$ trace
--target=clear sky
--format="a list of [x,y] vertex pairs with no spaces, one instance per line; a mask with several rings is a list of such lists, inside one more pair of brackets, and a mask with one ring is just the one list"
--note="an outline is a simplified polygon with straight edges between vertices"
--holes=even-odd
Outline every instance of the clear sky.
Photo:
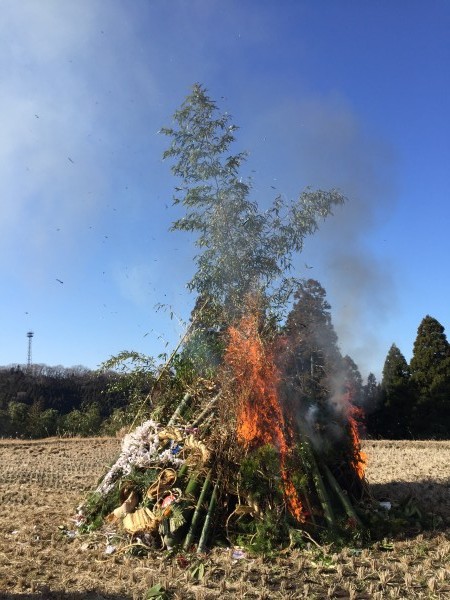
[[[307,242],[304,253],[296,259],[297,275],[318,279],[326,290],[342,351],[351,355],[364,375],[372,370],[379,378],[388,349],[394,341],[409,361],[420,320],[428,313],[449,328],[450,186],[450,3],[445,0],[169,0],[0,0],[0,224],[1,328],[0,365],[27,363],[27,331],[34,330],[33,362],[54,365],[95,367],[125,348],[153,355],[173,349],[195,300],[184,289],[193,272],[194,249],[191,236],[167,231],[180,210],[172,206],[173,188],[177,183],[161,156],[169,141],[156,132],[170,120],[195,81],[204,84],[221,109],[229,111],[239,127],[237,149],[250,152],[244,176],[254,171],[253,197],[264,206],[279,192],[293,199],[304,187],[338,187],[350,200]],[[166,303],[166,310],[155,310],[156,303]]]

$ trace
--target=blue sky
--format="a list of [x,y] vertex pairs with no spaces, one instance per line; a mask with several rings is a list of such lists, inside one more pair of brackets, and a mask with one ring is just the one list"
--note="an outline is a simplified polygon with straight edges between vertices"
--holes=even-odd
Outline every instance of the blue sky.
[[[132,0],[0,0],[0,70],[2,77],[0,100],[0,272],[2,287],[0,365],[23,364],[27,358],[27,331],[34,330],[33,362],[55,365],[95,367],[124,348],[153,355],[173,349],[195,300],[184,288],[192,274],[195,250],[189,235],[167,231],[180,210],[172,205],[172,189],[177,183],[161,156],[169,141],[157,133],[185,98],[194,82],[201,82],[239,127],[237,148],[250,152],[244,176],[254,170],[253,196],[263,207],[279,192],[293,199],[304,187],[339,187],[350,200],[306,242],[304,253],[296,259],[297,275],[317,278],[326,289],[342,351],[352,356],[365,376],[370,370],[379,377],[388,349],[394,341],[409,361],[420,320],[428,313],[449,327],[449,207],[450,121],[448,113],[450,84],[450,5],[447,1],[267,0]],[[156,303],[166,303],[166,310],[155,310]]]

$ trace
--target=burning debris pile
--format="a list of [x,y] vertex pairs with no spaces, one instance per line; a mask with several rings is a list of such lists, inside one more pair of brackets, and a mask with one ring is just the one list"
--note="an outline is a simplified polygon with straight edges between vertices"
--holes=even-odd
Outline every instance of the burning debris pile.
[[[200,374],[205,377],[202,360],[195,365],[199,378],[181,391],[179,405],[175,407],[161,389],[150,410],[149,419],[124,438],[121,455],[94,492],[80,509],[78,521],[85,531],[106,524],[122,529],[146,547],[196,549],[202,553],[209,544],[230,543],[261,553],[295,544],[305,538],[352,535],[362,527],[357,508],[364,495],[364,459],[358,439],[358,414],[344,381],[329,387],[326,397],[321,383],[320,395],[304,386],[295,372],[303,359],[295,354],[300,347],[313,348],[310,361],[323,345],[285,340],[277,324],[301,280],[288,276],[294,268],[293,256],[302,250],[305,237],[315,232],[320,222],[346,201],[338,190],[306,189],[292,202],[279,193],[267,210],[261,211],[251,198],[252,182],[239,173],[246,159],[246,152],[232,153],[237,129],[227,112],[221,114],[203,86],[198,83],[173,116],[173,126],[160,129],[172,141],[162,157],[172,161],[172,172],[179,180],[173,203],[184,206],[185,214],[172,224],[172,230],[193,232],[199,252],[195,259],[197,269],[187,287],[198,296],[193,315],[200,321],[198,329],[215,337],[202,342],[212,368],[207,370],[209,385],[200,385]],[[318,303],[322,330],[328,326],[330,345],[336,344],[322,291],[318,284],[305,288],[308,296]],[[343,362],[337,348],[335,364]],[[309,323],[318,322],[312,311]]]
[[[266,552],[294,545],[302,540],[352,536],[363,529],[358,508],[365,495],[364,469],[365,459],[359,444],[356,407],[352,406],[348,391],[341,393],[339,409],[332,415],[328,406],[327,418],[333,419],[333,428],[340,427],[340,435],[329,438],[326,444],[317,444],[318,434],[311,421],[294,410],[294,400],[283,397],[283,372],[276,362],[276,343],[264,341],[260,335],[258,317],[251,315],[242,318],[237,326],[229,328],[223,363],[214,382],[199,379],[197,388],[187,391],[170,418],[160,423],[151,417],[123,438],[121,454],[94,491],[79,509],[78,522],[81,531],[90,531],[98,527],[114,528],[131,536],[131,541],[148,548],[204,552],[207,548],[219,543],[237,545],[255,552]],[[319,415],[314,424],[319,428]]]

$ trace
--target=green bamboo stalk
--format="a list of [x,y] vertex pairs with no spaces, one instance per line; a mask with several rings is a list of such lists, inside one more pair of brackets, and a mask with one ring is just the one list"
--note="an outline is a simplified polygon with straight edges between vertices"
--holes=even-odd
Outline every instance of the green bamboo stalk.
[[205,552],[208,539],[210,531],[211,523],[213,514],[217,505],[217,494],[218,490],[219,482],[216,482],[211,497],[206,517],[203,526],[197,549],[197,553],[201,554]]
[[355,520],[355,521],[359,527],[362,527],[362,524],[351,503],[346,493],[342,489],[331,471],[327,465],[324,466],[326,475],[331,487],[338,497],[342,504],[347,516]]
[[205,479],[192,517],[190,526],[183,545],[183,550],[188,550],[192,543],[199,519],[206,494],[208,493],[210,485],[210,480],[211,472],[209,472]]
[[335,529],[335,519],[329,497],[324,484],[323,479],[312,450],[307,442],[303,442],[307,451],[309,461],[311,465],[313,481],[317,492],[317,494],[323,510],[325,519],[328,525],[331,529]]
[[201,424],[206,416],[212,409],[217,400],[219,399],[223,391],[219,391],[217,395],[212,398],[198,416],[191,424],[192,427],[195,427]]
[[180,403],[178,405],[168,422],[167,425],[169,426],[173,425],[178,416],[180,416],[182,412],[186,406],[191,397],[191,395],[188,391],[184,396]]
[[177,473],[177,480],[179,480],[183,477],[184,477],[188,470],[188,465],[185,463],[183,463],[179,469]]
[[303,423],[299,419],[299,427],[302,438],[302,444],[304,448],[305,454],[311,466],[311,474],[318,497],[323,510],[325,519],[330,529],[335,529],[336,527],[335,519],[328,493],[327,492],[312,448],[307,435],[306,429]]
[[196,495],[199,483],[198,478],[198,473],[193,473],[188,482],[184,491],[184,496],[190,498]]

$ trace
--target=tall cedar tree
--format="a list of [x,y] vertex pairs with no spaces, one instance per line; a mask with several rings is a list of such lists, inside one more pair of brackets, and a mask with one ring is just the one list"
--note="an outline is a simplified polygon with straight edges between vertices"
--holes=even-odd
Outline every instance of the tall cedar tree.
[[399,439],[412,437],[411,423],[414,401],[412,394],[410,371],[407,361],[397,346],[393,343],[389,350],[384,363],[381,386],[381,405],[378,417],[381,437]]
[[378,407],[379,400],[380,394],[380,387],[374,374],[371,371],[368,375],[366,383],[363,387],[363,405],[368,411],[372,411]]
[[[242,311],[249,294],[257,292],[267,299],[267,306],[277,312],[282,311],[293,287],[293,280],[285,275],[291,270],[293,254],[302,250],[305,236],[314,233],[318,227],[318,220],[331,214],[332,207],[344,203],[344,197],[336,190],[327,191],[306,189],[296,201],[288,203],[278,196],[268,210],[261,212],[256,202],[250,200],[251,182],[243,179],[240,172],[247,155],[243,152],[233,154],[231,150],[237,129],[228,113],[221,113],[202,85],[195,84],[191,92],[173,116],[174,126],[160,131],[171,139],[171,144],[162,157],[172,159],[172,173],[181,180],[173,202],[184,206],[185,215],[173,223],[172,229],[194,232],[199,253],[196,257],[196,272],[188,285],[189,289],[219,307],[227,322],[233,321]],[[211,313],[218,313],[215,307]]]
[[421,435],[435,437],[448,437],[450,433],[450,345],[447,340],[443,327],[434,317],[426,315],[419,326],[413,350],[413,354],[410,364],[412,382],[416,399],[414,419],[414,429]]
[[366,383],[363,387],[363,406],[366,418],[366,430],[369,436],[380,437],[381,396],[381,384],[378,383],[375,375],[371,371],[368,375]]
[[342,358],[338,346],[338,340],[331,318],[331,307],[326,298],[326,291],[317,280],[309,279],[300,283],[294,295],[295,301],[286,321],[285,332],[286,341],[285,362],[286,375],[291,379],[293,384],[301,395],[318,400],[323,400],[329,397],[334,380],[342,370]]
[[352,358],[347,354],[343,359],[343,368],[345,377],[345,381],[351,395],[352,404],[356,406],[361,407],[363,403],[363,390],[362,377],[358,367]]
[[327,300],[324,288],[314,279],[301,282],[294,295],[295,302],[287,318],[285,327],[279,343],[280,348],[277,357],[281,378],[280,390],[285,404],[308,432],[309,437],[318,452],[335,458],[344,448],[335,441],[341,438],[343,428],[346,422],[341,402],[333,402],[341,394],[346,374],[344,361],[338,346],[338,341],[331,318],[331,307]]

